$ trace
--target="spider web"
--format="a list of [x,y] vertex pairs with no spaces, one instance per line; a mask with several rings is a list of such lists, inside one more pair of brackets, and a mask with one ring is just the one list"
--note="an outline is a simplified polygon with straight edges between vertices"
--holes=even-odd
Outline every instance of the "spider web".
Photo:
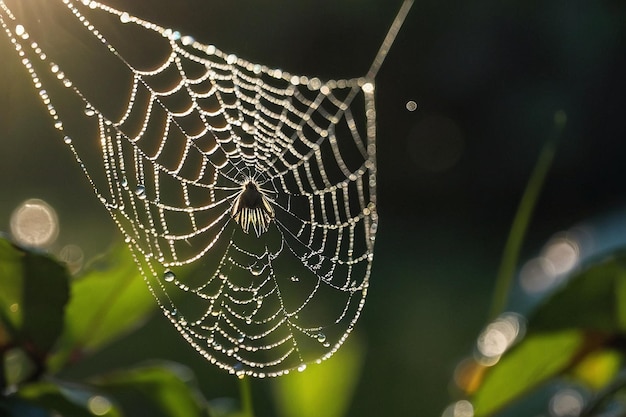
[[[50,56],[55,50],[46,48],[46,28],[26,29],[26,19],[17,19],[5,1],[0,0],[0,21],[54,121],[95,192],[125,237],[148,285],[164,313],[183,337],[211,362],[237,375],[276,376],[329,358],[347,338],[363,308],[368,288],[377,226],[376,193],[374,77],[412,2],[406,1],[366,77],[324,81],[253,63],[96,1],[63,0],[61,9],[97,43],[126,75],[118,107],[106,104],[90,86],[98,82],[80,75],[70,77]],[[135,64],[103,32],[107,26],[128,26],[138,37],[155,36],[164,46],[160,58],[151,66]],[[245,230],[235,219],[232,211],[248,182],[253,182],[274,211],[266,230]],[[98,160],[92,165],[86,162],[93,150],[93,136],[69,136],[70,131],[87,131],[89,125],[98,139]],[[81,122],[75,122],[76,108],[80,109]],[[68,73],[72,72],[72,61],[67,61]]]

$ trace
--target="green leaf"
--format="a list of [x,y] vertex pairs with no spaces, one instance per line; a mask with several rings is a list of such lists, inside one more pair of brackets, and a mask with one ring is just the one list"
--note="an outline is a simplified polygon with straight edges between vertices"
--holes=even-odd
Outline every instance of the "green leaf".
[[20,344],[34,358],[42,361],[54,344],[61,333],[63,326],[64,310],[69,297],[69,275],[64,266],[45,254],[16,247],[4,239],[0,239],[0,320],[5,330],[4,339],[11,338],[15,344]]
[[569,330],[560,332],[540,333],[527,336],[523,341],[503,356],[497,364],[488,370],[481,385],[472,398],[475,411],[475,417],[489,416],[552,377],[567,369],[573,359],[583,348],[586,340],[582,331]]
[[282,417],[339,417],[344,416],[351,402],[354,390],[357,384],[363,359],[363,348],[355,334],[351,336],[332,358],[318,365],[309,365],[304,372],[293,372],[276,380],[274,390],[278,411]]
[[141,275],[130,251],[126,246],[118,246],[105,255],[100,257],[87,268],[83,275],[72,282],[72,298],[67,308],[65,329],[58,353],[52,361],[54,368],[58,369],[70,358],[75,359],[84,353],[97,350],[141,324],[154,311],[156,304]]
[[534,312],[529,319],[529,329],[535,331],[574,328],[579,328],[609,333],[618,333],[626,330],[626,257],[623,253],[611,256],[599,262],[590,265],[577,272],[570,278],[568,283],[551,296],[540,306]]
[[128,416],[135,416],[144,415],[154,417],[203,417],[208,416],[206,403],[196,387],[192,372],[182,365],[169,362],[158,362],[129,370],[120,371],[103,376],[93,381],[94,385],[98,387],[116,400],[124,414]]
[[58,381],[56,383],[50,382],[42,382],[26,385],[16,394],[19,399],[40,407],[58,415],[77,417],[93,417],[94,415],[110,417],[118,417],[122,415],[110,399],[96,392],[93,388],[82,385],[65,383]]
[[[528,336],[503,356],[496,365],[486,370],[484,378],[473,399],[477,417],[489,415],[542,384],[549,379],[570,370],[581,372],[581,365],[604,345],[626,331],[626,255],[620,253],[609,256],[598,262],[593,262],[573,273],[567,284],[555,291],[530,316],[528,322]],[[614,367],[605,372],[607,376],[601,380],[605,382],[614,372]]]

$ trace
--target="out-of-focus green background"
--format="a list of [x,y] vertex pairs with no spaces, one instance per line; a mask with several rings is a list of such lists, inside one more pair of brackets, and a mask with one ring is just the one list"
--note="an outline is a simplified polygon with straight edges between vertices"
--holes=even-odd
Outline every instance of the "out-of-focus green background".
[[[590,252],[626,239],[626,122],[626,3],[619,1],[550,0],[546,1],[417,1],[377,78],[379,197],[380,225],[369,297],[356,333],[365,350],[364,363],[348,416],[438,416],[450,399],[450,380],[456,363],[471,350],[486,319],[498,263],[516,206],[542,145],[552,133],[553,116],[558,109],[567,112],[567,124],[523,250],[523,260],[533,257],[551,236],[579,224],[589,224]],[[364,75],[401,3],[394,0],[132,0],[111,0],[105,3],[182,32],[254,62],[324,79]],[[62,230],[53,252],[70,243],[80,246],[89,258],[121,238],[53,127],[25,72],[5,38],[0,40],[0,230],[8,230],[11,211],[27,198],[41,198],[57,209]],[[203,391],[209,398],[237,396],[236,380],[202,360],[159,315],[142,330],[104,355],[90,359],[93,370],[105,366],[112,354],[129,364],[147,357],[165,357],[191,365]],[[253,381],[254,400],[259,416],[275,415],[270,395],[273,381]],[[22,1],[23,7],[35,7],[40,0]],[[411,99],[419,106],[414,112],[406,109]],[[520,307],[526,302],[523,294],[516,295]]]

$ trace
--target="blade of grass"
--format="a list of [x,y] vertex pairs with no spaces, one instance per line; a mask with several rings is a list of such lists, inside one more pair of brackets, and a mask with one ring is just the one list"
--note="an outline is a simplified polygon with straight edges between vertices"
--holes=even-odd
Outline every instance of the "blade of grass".
[[244,376],[239,378],[239,384],[241,407],[242,413],[242,417],[254,417],[253,405],[251,391],[250,377],[244,375]]
[[543,147],[527,184],[516,213],[504,248],[497,276],[490,314],[490,319],[493,319],[504,310],[517,265],[522,244],[531,218],[546,177],[553,160],[557,143],[566,124],[566,115],[564,111],[560,110],[554,114],[554,132]]

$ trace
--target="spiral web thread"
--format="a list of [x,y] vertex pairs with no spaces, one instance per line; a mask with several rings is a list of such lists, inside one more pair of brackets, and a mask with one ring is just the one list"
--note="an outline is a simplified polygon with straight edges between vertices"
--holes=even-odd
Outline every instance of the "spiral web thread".
[[[277,376],[329,358],[347,338],[361,312],[367,292],[377,226],[376,193],[374,78],[412,2],[406,0],[366,78],[323,81],[255,64],[170,30],[94,1],[61,0],[69,12],[128,72],[131,82],[122,110],[116,117],[88,97],[35,40],[4,1],[0,1],[0,21],[61,134],[97,194],[130,245],[144,278],[164,313],[183,337],[211,362],[238,375]],[[167,55],[157,66],[147,69],[132,65],[85,16],[99,11],[118,17],[117,23],[152,32],[167,42]],[[68,92],[82,108],[80,116],[93,125],[98,137],[102,166],[89,167],[78,148],[90,139],[70,135],[62,115],[63,102],[53,101],[53,91]],[[232,215],[233,207],[247,182],[254,182],[275,213],[266,230],[245,232]]]

